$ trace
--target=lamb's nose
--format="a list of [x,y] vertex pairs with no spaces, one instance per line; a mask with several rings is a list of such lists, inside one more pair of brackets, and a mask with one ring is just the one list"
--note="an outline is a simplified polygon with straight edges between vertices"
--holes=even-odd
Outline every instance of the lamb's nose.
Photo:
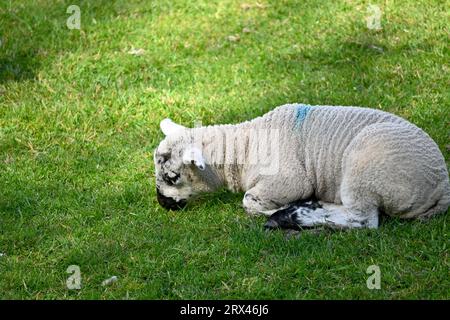
[[158,188],[157,189],[157,199],[159,204],[166,209],[176,211],[174,210],[179,210],[185,207],[188,201],[184,200],[180,200],[178,201],[170,197],[165,196],[160,192]]

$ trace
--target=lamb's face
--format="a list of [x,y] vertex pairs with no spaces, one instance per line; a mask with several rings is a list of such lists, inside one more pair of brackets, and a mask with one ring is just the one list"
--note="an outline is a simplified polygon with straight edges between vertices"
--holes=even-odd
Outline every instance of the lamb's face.
[[[202,176],[202,172],[206,166],[202,156],[200,150],[188,144],[181,128],[185,128],[175,124],[169,120],[163,120],[161,127],[166,137],[159,145],[154,153],[155,173],[156,178],[157,198],[160,205],[167,209],[176,210],[183,208],[189,199],[198,194],[203,192],[208,191],[208,186]],[[178,130],[168,130],[175,125]]]

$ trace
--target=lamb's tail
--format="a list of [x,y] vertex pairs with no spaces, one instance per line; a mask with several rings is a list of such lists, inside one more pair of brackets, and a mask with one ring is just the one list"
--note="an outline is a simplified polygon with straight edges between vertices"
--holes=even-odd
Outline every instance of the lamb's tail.
[[437,214],[441,213],[445,213],[448,209],[450,205],[450,184],[448,180],[447,178],[447,180],[443,182],[442,189],[440,190],[443,190],[442,195],[434,204],[425,211],[417,216],[418,219],[423,220],[429,219],[431,217]]

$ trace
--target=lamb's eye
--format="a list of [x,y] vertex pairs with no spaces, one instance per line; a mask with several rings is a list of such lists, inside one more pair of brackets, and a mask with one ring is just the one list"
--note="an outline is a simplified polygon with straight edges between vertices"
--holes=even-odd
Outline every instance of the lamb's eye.
[[167,162],[168,158],[169,160],[169,155],[164,155],[164,154],[160,156],[159,155],[157,162],[158,164],[162,164],[166,162]]

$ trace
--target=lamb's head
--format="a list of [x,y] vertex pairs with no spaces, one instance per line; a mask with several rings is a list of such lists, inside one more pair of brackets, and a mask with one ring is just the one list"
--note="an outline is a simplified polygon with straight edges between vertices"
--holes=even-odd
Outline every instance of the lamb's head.
[[160,205],[167,209],[176,210],[183,208],[191,197],[203,192],[209,191],[210,188],[207,182],[205,175],[206,164],[200,149],[192,144],[192,135],[188,128],[184,127],[173,122],[169,119],[166,119],[161,122],[160,127],[166,137],[159,145],[154,153],[155,173],[156,178],[157,198]]

